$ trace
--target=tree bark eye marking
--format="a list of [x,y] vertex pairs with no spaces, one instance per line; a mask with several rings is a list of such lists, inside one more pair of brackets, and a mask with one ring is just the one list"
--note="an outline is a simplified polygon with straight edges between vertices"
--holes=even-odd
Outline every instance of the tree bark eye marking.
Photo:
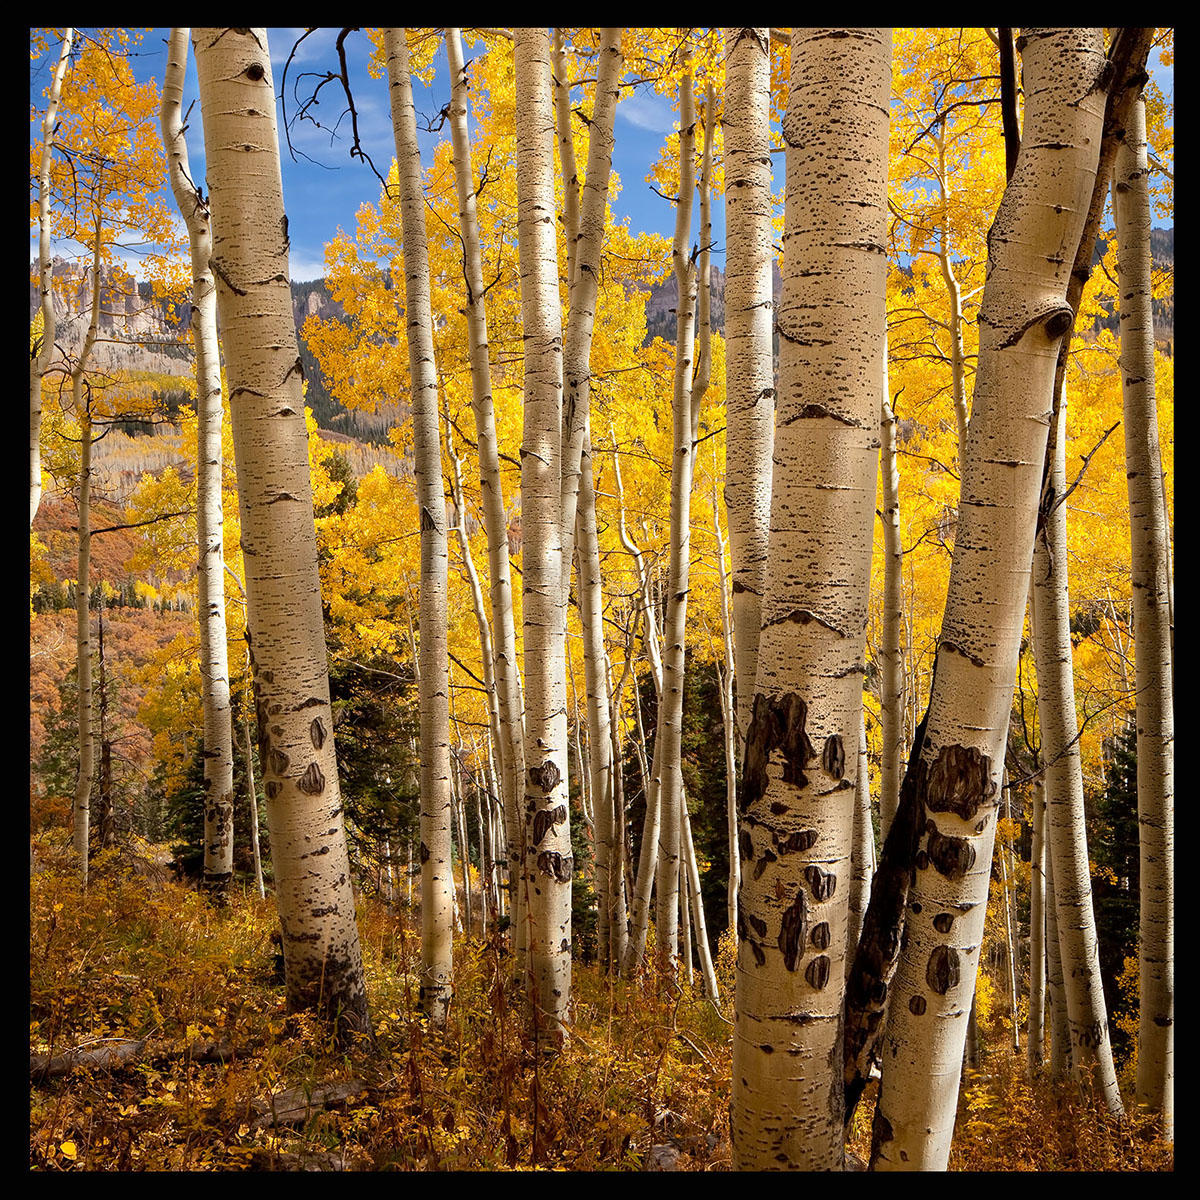
[[327,736],[324,726],[319,716],[313,720],[310,725],[310,738],[315,749],[320,750]]

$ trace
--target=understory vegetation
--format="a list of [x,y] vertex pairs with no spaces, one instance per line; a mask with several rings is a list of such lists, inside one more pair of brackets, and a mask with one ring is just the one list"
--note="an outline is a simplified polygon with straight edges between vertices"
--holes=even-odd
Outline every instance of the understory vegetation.
[[[433,1029],[418,1013],[419,940],[413,911],[362,895],[357,909],[376,1040],[339,1051],[324,1026],[306,1013],[288,1013],[273,935],[279,927],[273,898],[237,889],[224,909],[213,909],[197,889],[170,876],[165,848],[135,841],[97,856],[88,893],[81,894],[62,838],[41,834],[34,843],[30,931],[31,1167],[54,1170],[478,1170],[512,1168],[730,1170],[728,1118],[734,954],[726,936],[717,962],[725,998],[715,1007],[685,983],[672,984],[650,970],[627,982],[576,962],[569,1042],[557,1056],[536,1051],[502,938],[455,940],[455,997],[445,1030]],[[951,1170],[1172,1170],[1173,1150],[1143,1116],[1117,1122],[1080,1098],[1075,1084],[1025,1076],[1025,1057],[1012,1054],[1008,1010],[980,1004],[981,1068],[964,1077]],[[125,1060],[47,1075],[45,1064],[73,1051],[119,1047],[142,1042]],[[849,1148],[861,1163],[869,1152],[873,1081],[850,1131]]]

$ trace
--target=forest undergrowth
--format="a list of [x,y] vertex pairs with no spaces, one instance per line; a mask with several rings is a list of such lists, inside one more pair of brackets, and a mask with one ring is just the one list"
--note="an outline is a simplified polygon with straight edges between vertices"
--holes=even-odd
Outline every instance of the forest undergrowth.
[[[288,1014],[277,956],[275,904],[239,890],[225,909],[214,910],[195,888],[170,877],[147,845],[97,855],[86,897],[80,891],[66,848],[39,836],[30,884],[30,1167],[36,1170],[483,1170],[512,1168],[728,1170],[733,951],[724,941],[718,967],[724,992],[720,1007],[650,971],[631,982],[609,980],[594,966],[575,963],[570,1041],[557,1056],[536,1052],[512,978],[512,960],[497,941],[455,939],[455,996],[446,1029],[431,1029],[417,1011],[419,948],[411,913],[360,896],[358,914],[376,1041],[341,1049],[310,1015]],[[1115,1122],[1082,1102],[1072,1085],[1028,1080],[1001,1023],[982,1025],[983,1067],[963,1085],[950,1170],[1171,1170],[1174,1152],[1143,1117]],[[128,1057],[47,1076],[45,1063],[80,1048]],[[868,1154],[872,1083],[851,1129],[849,1148],[864,1163]]]

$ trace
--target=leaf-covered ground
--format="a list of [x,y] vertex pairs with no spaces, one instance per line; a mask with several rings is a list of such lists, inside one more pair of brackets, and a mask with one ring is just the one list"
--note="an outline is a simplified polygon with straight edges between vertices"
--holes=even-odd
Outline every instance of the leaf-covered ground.
[[[377,1042],[340,1053],[315,1020],[287,1012],[271,937],[277,923],[272,901],[239,893],[227,909],[214,912],[196,891],[167,877],[148,847],[110,851],[96,862],[86,899],[73,880],[65,854],[39,838],[30,888],[30,1058],[145,1041],[127,1060],[107,1066],[84,1066],[52,1078],[30,1075],[30,1166],[39,1170],[505,1169],[512,1168],[727,1170],[731,999],[716,1009],[694,993],[649,975],[634,983],[612,982],[591,966],[575,965],[574,1019],[567,1051],[553,1058],[536,1053],[511,982],[511,961],[494,942],[456,944],[456,996],[447,1030],[431,1031],[415,1011],[419,945],[404,914],[366,898],[358,911]],[[951,1169],[1171,1170],[1172,1151],[1145,1121],[1113,1122],[1093,1114],[1067,1085],[1028,1082],[998,1027],[979,1074],[963,1089]],[[870,1090],[852,1129],[851,1149],[864,1158],[868,1149]],[[733,963],[727,945],[719,965],[728,993]]]

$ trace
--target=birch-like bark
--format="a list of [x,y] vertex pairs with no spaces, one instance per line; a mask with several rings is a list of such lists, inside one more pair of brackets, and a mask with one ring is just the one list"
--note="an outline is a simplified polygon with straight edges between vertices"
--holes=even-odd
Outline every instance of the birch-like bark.
[[335,1020],[340,1035],[371,1032],[355,913],[334,744],[300,368],[288,275],[287,243],[270,59],[265,29],[193,29],[193,42],[203,119],[213,232],[212,268],[218,279],[218,317],[224,336],[246,573],[245,585],[266,800],[282,935],[288,1000],[292,1007],[314,1007]]
[[726,807],[729,865],[727,887],[727,928],[732,936],[736,926],[737,897],[740,880],[740,857],[738,852],[737,775],[738,760],[733,688],[735,675],[734,654],[734,635],[731,620],[727,576],[725,565],[725,544],[721,529],[717,499],[716,474],[714,470],[712,501],[718,572],[724,655],[724,663],[717,662],[718,688],[722,712],[726,774]]
[[736,672],[737,717],[741,738],[749,728],[756,673],[771,502],[775,391],[772,352],[773,307],[772,274],[773,247],[770,138],[770,62],[767,28],[726,28],[726,82],[724,107],[726,235],[726,374],[727,434],[725,495],[731,554]]
[[[568,593],[579,503],[580,463],[585,441],[589,438],[590,361],[613,144],[613,128],[623,65],[620,28],[603,28],[601,35],[594,108],[589,125],[589,145],[586,177],[578,203],[577,224],[573,213],[575,186],[573,149],[563,164],[564,185],[567,202],[565,218],[567,244],[573,265],[569,286],[569,312],[562,358],[563,381],[562,446],[562,573],[564,598]],[[570,126],[559,123],[559,146],[571,142]],[[569,116],[569,104],[562,104],[560,116]],[[558,95],[567,93],[565,79]],[[594,569],[599,578],[598,559]]]
[[[1033,641],[1038,684],[1038,712],[1042,751],[1046,761],[1046,840],[1054,865],[1058,938],[1062,956],[1073,1073],[1088,1092],[1097,1091],[1112,1114],[1122,1115],[1122,1104],[1113,1062],[1108,1019],[1100,974],[1099,947],[1093,910],[1087,836],[1084,791],[1075,698],[1069,600],[1067,514],[1064,502],[1053,503],[1035,543],[1033,561]],[[1059,402],[1049,481],[1054,497],[1065,493],[1066,389]]]
[[899,479],[897,466],[896,419],[885,388],[881,406],[881,435],[882,521],[884,560],[883,605],[880,656],[881,664],[881,717],[882,739],[880,797],[880,838],[885,839],[897,809],[903,760],[905,673],[901,634],[903,623],[903,556],[900,535],[899,506]]
[[1122,384],[1132,551],[1133,618],[1136,641],[1137,782],[1140,860],[1138,1103],[1161,1115],[1168,1138],[1173,1133],[1173,1089],[1174,953],[1173,666],[1168,532],[1157,424],[1149,239],[1150,217],[1144,100],[1135,100],[1113,174],[1113,203],[1117,229]]
[[628,938],[627,899],[625,884],[625,811],[620,730],[620,713],[621,693],[631,666],[631,648],[627,643],[626,659],[621,678],[615,688],[612,684],[609,660],[605,659],[605,678],[609,690],[610,732],[610,761],[613,765],[610,774],[612,782],[612,820],[609,862],[609,886],[610,892],[608,968],[615,975],[622,967]]
[[584,654],[589,756],[586,789],[591,795],[596,847],[596,888],[600,912],[598,929],[602,948],[607,944],[612,908],[610,862],[612,850],[612,767],[609,726],[611,721],[604,675],[603,608],[589,430],[590,360],[613,144],[613,126],[623,65],[620,28],[602,30],[594,106],[590,121],[587,171],[581,198],[574,153],[569,92],[562,29],[555,29],[554,86],[557,129],[564,188],[564,228],[568,259],[569,310],[563,357],[564,407],[562,417],[562,584],[565,601],[569,593],[570,571],[578,537],[578,592]]
[[[1009,869],[1009,849],[1006,841],[1002,838],[996,856],[1000,861],[1004,917],[1006,967],[1008,976],[1010,1015],[1013,1049],[1014,1054],[1019,1053],[1019,1025],[1017,1001],[1017,973],[1016,950],[1009,883],[1011,873]],[[1009,813],[1007,775],[1005,771],[1002,775],[1001,791],[1006,819]]]
[[754,703],[745,752],[739,840],[742,862],[731,1122],[734,1169],[840,1170],[843,1163],[842,1017],[852,841],[879,441],[879,404],[884,389],[888,122],[891,81],[891,30],[822,28],[793,30],[789,103],[782,127],[787,148],[783,292],[778,323],[781,343],[770,538]]
[[216,316],[216,283],[211,269],[212,233],[208,206],[191,174],[181,109],[189,34],[187,27],[174,27],[169,36],[160,117],[172,191],[188,230],[192,272],[192,323],[196,360],[197,400],[197,531],[199,552],[198,587],[204,771],[204,885],[217,903],[224,901],[233,872],[233,756],[224,581],[221,425],[223,408]]
[[869,783],[869,769],[864,714],[860,712],[860,729],[852,838],[851,870],[848,918],[847,952],[844,968],[848,973],[861,935],[864,916],[869,904],[872,877],[875,869],[875,852]]
[[40,439],[43,379],[50,365],[55,348],[56,323],[53,304],[50,210],[50,172],[52,144],[63,80],[73,43],[74,29],[68,26],[64,32],[59,57],[52,78],[46,108],[42,121],[42,146],[38,172],[39,278],[39,299],[43,320],[41,341],[36,354],[31,354],[30,373],[30,527],[36,517],[42,495]]
[[1029,1020],[1027,1038],[1027,1068],[1031,1077],[1042,1070],[1044,1056],[1044,1022],[1046,987],[1045,897],[1046,891],[1045,864],[1045,833],[1046,813],[1043,781],[1039,778],[1034,781],[1033,798],[1033,821],[1031,851]]
[[656,941],[659,964],[672,971],[677,955],[677,920],[683,810],[681,747],[686,645],[686,625],[690,564],[690,506],[698,416],[710,374],[710,222],[708,211],[712,155],[711,85],[705,115],[705,135],[700,193],[702,204],[699,266],[688,256],[693,192],[695,186],[693,81],[689,62],[684,62],[680,83],[680,191],[676,214],[673,260],[678,296],[676,355],[672,414],[674,448],[673,452],[667,613],[664,626],[663,679],[654,747],[661,774],[659,841],[657,872]]
[[620,878],[610,868],[615,858],[613,836],[615,826],[611,718],[605,667],[606,657],[603,636],[603,609],[590,438],[586,438],[581,463],[580,502],[577,515],[579,608],[583,636],[588,736],[588,761],[595,833],[596,859],[596,890],[599,907],[598,934],[601,959],[607,968],[610,964],[607,948],[610,938],[610,923],[614,918],[613,884]]
[[92,683],[89,603],[90,597],[90,535],[92,428],[90,397],[84,397],[86,367],[99,330],[100,302],[101,214],[96,212],[93,233],[91,312],[87,333],[77,361],[71,372],[73,410],[79,423],[80,445],[80,470],[78,500],[78,546],[76,595],[78,704],[77,708],[79,765],[74,800],[74,847],[83,888],[87,888],[89,866],[90,798],[95,763],[92,724]]
[[508,523],[502,485],[492,394],[482,264],[476,208],[476,195],[467,125],[468,78],[464,67],[459,29],[447,29],[445,41],[451,80],[450,122],[460,225],[463,240],[473,405],[478,448],[483,517],[487,537],[490,597],[494,635],[495,676],[502,736],[496,742],[508,857],[509,907],[514,916],[518,961],[524,962],[526,925],[523,896],[515,886],[521,874],[522,818],[521,810],[524,787],[523,701],[517,656],[509,558]]
[[1051,1044],[1050,1053],[1050,1075],[1053,1080],[1063,1079],[1070,1071],[1070,1055],[1069,1032],[1060,946],[1057,927],[1056,906],[1052,858],[1048,853],[1045,857],[1046,892],[1045,897],[1047,964],[1047,1002]]
[[536,1031],[548,1030],[552,1042],[565,1036],[564,1019],[570,996],[571,880],[573,866],[566,787],[567,743],[565,657],[565,598],[562,586],[562,334],[556,258],[553,140],[554,126],[548,37],[544,29],[514,29],[519,254],[525,351],[523,444],[521,454],[525,711],[524,884],[529,890],[529,965]]
[[901,958],[891,990],[883,1054],[885,1065],[873,1135],[872,1162],[877,1169],[942,1170],[946,1168],[955,1115],[966,1022],[982,938],[1000,778],[1022,630],[1058,348],[1073,318],[1065,294],[1096,176],[1108,78],[1101,29],[1029,29],[1024,34],[1025,135],[1020,155],[991,229],[988,276],[980,311],[980,351],[963,471],[959,523],[924,744],[916,766],[919,799],[924,806]]
[[453,894],[451,835],[453,811],[449,738],[449,690],[447,632],[447,591],[448,557],[445,502],[441,476],[437,373],[434,354],[424,199],[405,29],[392,27],[384,33],[401,203],[416,499],[420,514],[421,569],[419,627],[421,782],[422,945],[421,1008],[435,1026],[444,1026],[453,988],[451,909]]

